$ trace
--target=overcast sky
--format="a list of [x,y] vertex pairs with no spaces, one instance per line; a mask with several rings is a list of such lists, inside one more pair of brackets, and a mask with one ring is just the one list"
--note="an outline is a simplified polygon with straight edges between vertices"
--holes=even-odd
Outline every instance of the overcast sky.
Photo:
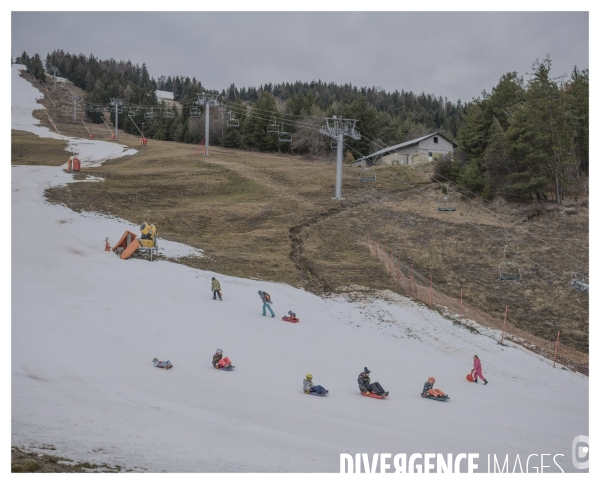
[[24,50],[30,55],[37,53],[43,56],[55,49],[142,64],[146,63],[151,76],[170,75],[195,76],[206,88],[222,90],[234,82],[237,87],[284,82],[319,80],[372,87],[377,86],[389,91],[402,90],[446,96],[451,101],[468,101],[494,86],[503,73],[514,71],[526,76],[536,58],[552,57],[554,76],[569,74],[575,64],[581,69],[589,68],[589,16],[587,12],[201,12],[75,12],[12,12],[12,50],[15,57]]

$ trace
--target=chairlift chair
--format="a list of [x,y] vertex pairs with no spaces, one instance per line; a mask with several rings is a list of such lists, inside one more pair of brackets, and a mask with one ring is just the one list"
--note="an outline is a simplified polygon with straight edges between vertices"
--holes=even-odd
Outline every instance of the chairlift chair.
[[163,113],[163,117],[168,118],[175,118],[175,115],[173,111],[166,111]]
[[369,169],[365,169],[360,172],[359,181],[362,182],[375,182],[376,180],[376,174],[375,170]]
[[101,107],[97,107],[95,110],[95,112],[100,113],[104,112],[103,111],[103,110]]
[[147,109],[145,113],[144,112],[144,117],[147,118],[152,118],[154,117],[154,113],[152,109]]
[[502,280],[514,281],[518,281],[522,279],[521,271],[519,265],[515,263],[506,260],[506,249],[509,245],[504,245],[504,258],[503,262],[499,266],[499,279]]
[[195,108],[190,108],[190,117],[195,118],[199,118],[200,116],[200,114],[199,109],[194,107]]
[[576,273],[577,272],[571,272],[571,279],[570,283],[572,288],[577,291],[585,294],[589,295],[589,279],[585,275]]
[[449,189],[448,186],[444,186],[446,187],[446,194],[436,200],[436,206],[438,211],[443,212],[453,212],[457,209],[450,203]]
[[128,115],[131,116],[136,116],[138,115],[138,111],[135,109],[131,109],[128,111]]
[[337,141],[336,139],[332,139],[331,142],[331,150],[337,150]]
[[230,113],[230,116],[228,120],[227,118],[227,127],[239,127],[239,120],[235,118],[235,116]]
[[441,197],[436,200],[437,210],[441,212],[453,212],[457,209],[456,208],[450,205],[449,202],[449,197],[447,196],[443,196],[445,197]]
[[281,131],[279,132],[278,133],[278,142],[283,143],[291,143],[292,141],[292,137],[291,133],[282,131]]
[[274,124],[272,125],[268,125],[267,128],[267,133],[278,133],[282,131],[276,121],[276,118],[274,118]]

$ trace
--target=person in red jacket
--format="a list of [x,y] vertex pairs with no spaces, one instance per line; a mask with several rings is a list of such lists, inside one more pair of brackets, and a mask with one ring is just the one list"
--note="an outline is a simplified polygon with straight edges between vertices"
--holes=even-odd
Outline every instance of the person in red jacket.
[[474,382],[478,384],[478,380],[477,378],[479,377],[484,381],[484,385],[488,384],[488,382],[484,377],[482,373],[481,363],[480,360],[477,355],[474,355],[474,365],[473,369],[474,377]]

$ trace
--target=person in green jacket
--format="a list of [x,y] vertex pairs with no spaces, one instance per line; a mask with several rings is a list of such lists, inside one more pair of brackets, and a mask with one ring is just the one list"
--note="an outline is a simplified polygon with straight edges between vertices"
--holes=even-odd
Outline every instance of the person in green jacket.
[[211,289],[213,292],[213,299],[216,300],[217,296],[222,302],[222,297],[220,284],[218,280],[214,277],[212,277]]

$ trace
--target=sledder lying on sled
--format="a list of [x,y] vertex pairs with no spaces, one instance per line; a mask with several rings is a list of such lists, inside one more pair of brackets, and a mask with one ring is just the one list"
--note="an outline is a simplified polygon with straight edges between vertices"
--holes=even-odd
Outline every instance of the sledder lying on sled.
[[431,377],[425,382],[421,397],[426,398],[433,399],[437,401],[447,401],[450,397],[442,391],[438,389],[434,389],[433,385],[435,382],[435,378]]
[[161,361],[156,358],[155,357],[152,361],[155,367],[167,369],[167,370],[173,367],[173,366],[170,361],[171,360]]
[[297,318],[296,314],[290,310],[287,316],[282,317],[282,320],[289,322],[295,323],[299,322],[299,318]]
[[216,369],[228,371],[232,370],[235,367],[231,364],[231,360],[227,357],[223,357],[223,349],[217,349],[215,355],[213,355],[212,363],[214,368]]

